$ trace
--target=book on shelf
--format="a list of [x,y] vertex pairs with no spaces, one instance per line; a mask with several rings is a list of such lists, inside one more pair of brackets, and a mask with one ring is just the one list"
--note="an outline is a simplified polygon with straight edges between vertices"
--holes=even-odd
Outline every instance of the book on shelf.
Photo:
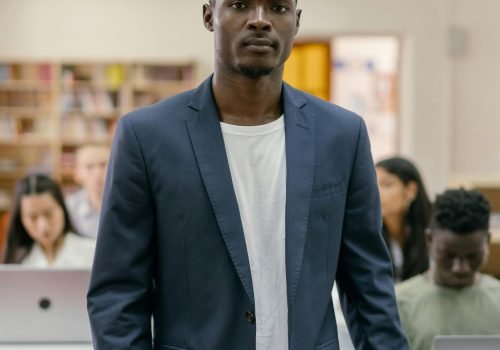
[[4,64],[0,64],[0,81],[5,81],[10,80],[10,70],[8,65]]
[[51,103],[51,95],[49,91],[32,89],[15,90],[11,90],[5,89],[0,88],[0,106],[5,107],[33,107],[48,108]]
[[8,115],[0,115],[0,141],[6,142],[23,141],[41,141],[48,140],[53,136],[54,130],[49,119],[44,117],[34,118],[13,117]]
[[61,94],[61,108],[63,113],[69,113],[79,109],[83,114],[93,115],[100,114],[106,116],[114,113],[118,106],[114,94],[103,89],[95,90],[85,87],[74,90],[70,89],[65,89]]
[[9,142],[15,140],[18,133],[16,121],[13,117],[7,115],[3,115],[0,119],[0,141],[4,141],[3,142],[7,141]]
[[116,64],[112,64],[107,66],[106,71],[106,82],[109,89],[115,90],[119,89],[123,84],[125,79],[125,74],[124,67],[121,65]]
[[46,63],[44,64],[39,64],[38,67],[38,80],[44,82],[49,82],[53,81],[54,77],[53,76],[53,69],[51,64]]
[[62,133],[62,137],[64,142],[68,142],[75,141],[80,142],[88,139],[89,132],[87,126],[86,122],[84,117],[75,116],[70,118],[63,118],[61,127]]

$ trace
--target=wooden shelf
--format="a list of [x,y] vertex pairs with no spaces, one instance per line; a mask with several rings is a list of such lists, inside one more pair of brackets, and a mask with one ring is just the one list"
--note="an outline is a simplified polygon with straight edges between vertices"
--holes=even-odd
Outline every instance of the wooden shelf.
[[4,180],[13,181],[17,181],[20,177],[24,176],[25,172],[24,170],[16,170],[6,171],[0,170],[0,181],[6,181]]
[[0,147],[47,147],[52,145],[53,144],[53,140],[49,139],[21,139],[23,138],[16,140],[10,140],[0,139]]
[[109,119],[111,120],[119,118],[121,116],[122,112],[118,107],[110,111],[93,111],[89,112],[81,108],[72,108],[70,109],[65,109],[61,110],[62,117],[65,118],[81,118],[81,117],[93,119]]
[[0,105],[0,115],[3,111],[4,113],[23,114],[37,114],[37,115],[50,113],[54,113],[57,111],[53,108],[47,107],[36,107],[8,106],[4,106]]
[[7,60],[0,60],[0,136],[0,164],[18,164],[22,167],[18,170],[0,172],[0,191],[11,194],[14,181],[25,175],[25,170],[38,169],[49,169],[56,178],[69,186],[73,185],[72,172],[75,149],[85,144],[111,144],[116,122],[122,115],[143,105],[156,102],[162,98],[194,88],[196,83],[196,65],[191,61],[170,62],[152,61],[112,61],[106,62],[92,61],[34,62]]
[[4,89],[13,90],[50,90],[54,88],[53,81],[39,81],[31,80],[33,81],[27,80],[29,81],[21,80],[0,80],[0,90],[6,90]]
[[63,139],[61,143],[62,147],[78,147],[87,144],[98,144],[109,145],[113,139],[109,138],[102,139],[100,138],[85,138],[83,139]]

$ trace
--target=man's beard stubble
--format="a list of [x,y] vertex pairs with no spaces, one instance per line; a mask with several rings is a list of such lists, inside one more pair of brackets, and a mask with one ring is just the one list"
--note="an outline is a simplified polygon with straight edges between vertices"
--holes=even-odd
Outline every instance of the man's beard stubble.
[[274,70],[273,68],[269,67],[256,67],[244,65],[238,65],[235,70],[239,73],[248,78],[252,79],[256,79],[270,75]]

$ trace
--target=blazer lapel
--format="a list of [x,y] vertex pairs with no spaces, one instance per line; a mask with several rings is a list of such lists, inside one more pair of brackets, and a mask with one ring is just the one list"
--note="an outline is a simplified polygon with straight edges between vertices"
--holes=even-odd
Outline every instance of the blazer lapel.
[[219,115],[214,100],[211,87],[211,77],[199,87],[189,107],[195,111],[196,116],[186,121],[188,131],[200,171],[223,238],[239,277],[252,303],[254,303],[254,297],[250,266],[240,214],[235,194],[221,130]]
[[286,215],[285,219],[286,231],[286,269],[288,304],[290,310],[293,305],[303,259],[309,213],[311,193],[313,183],[315,154],[314,119],[305,115],[300,109],[307,103],[302,95],[286,84],[283,84],[283,90],[285,121],[287,178],[286,187]]

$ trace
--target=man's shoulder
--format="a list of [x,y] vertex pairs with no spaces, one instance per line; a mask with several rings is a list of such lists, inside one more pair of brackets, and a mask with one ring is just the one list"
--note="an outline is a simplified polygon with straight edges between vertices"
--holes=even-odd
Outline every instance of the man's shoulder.
[[485,289],[490,290],[498,294],[498,298],[500,301],[500,280],[497,279],[489,275],[483,274],[481,276],[481,284],[484,290]]

